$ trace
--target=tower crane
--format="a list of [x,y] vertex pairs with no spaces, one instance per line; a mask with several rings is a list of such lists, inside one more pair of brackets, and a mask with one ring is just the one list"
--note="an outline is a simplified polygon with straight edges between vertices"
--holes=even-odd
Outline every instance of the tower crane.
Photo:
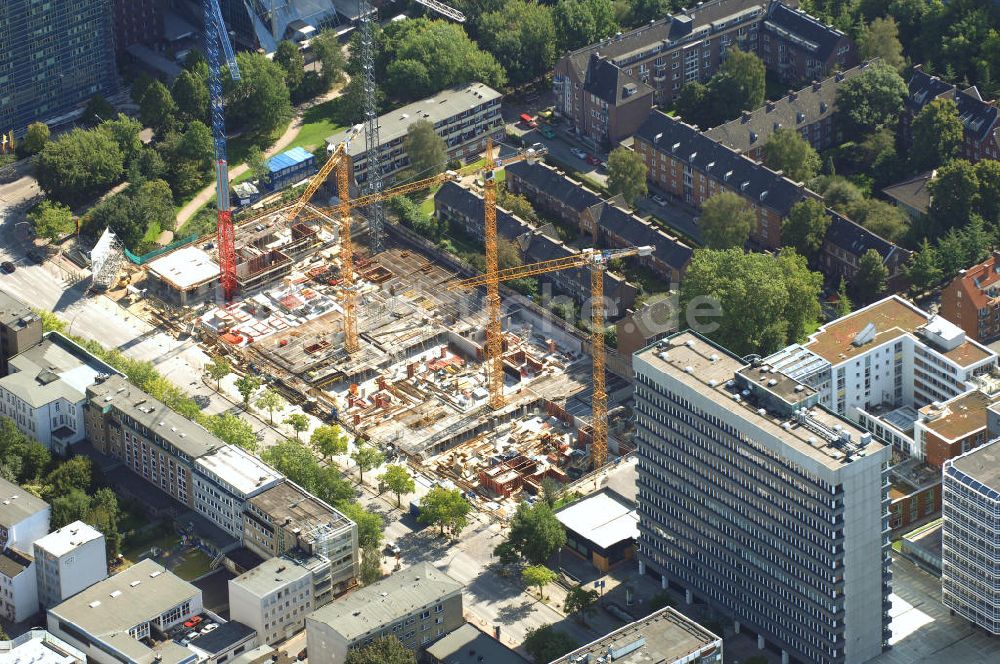
[[[600,468],[607,461],[607,396],[605,386],[604,309],[603,283],[606,266],[613,259],[634,256],[647,256],[653,254],[654,248],[650,246],[605,250],[587,249],[578,254],[502,270],[448,284],[448,290],[455,290],[485,285],[488,289],[492,286],[498,289],[498,283],[568,269],[589,267],[591,272],[591,336],[593,373],[592,434],[591,460],[594,469]],[[503,385],[502,350],[502,338],[497,338],[492,346],[487,338],[485,363],[488,383],[492,389],[495,384]],[[500,321],[498,317],[487,321],[487,335],[493,325],[500,328]],[[493,316],[492,303],[488,299],[488,308]]]
[[217,239],[223,295],[226,301],[231,301],[235,294],[237,286],[236,269],[235,234],[229,195],[229,183],[221,69],[220,46],[233,81],[239,81],[241,76],[223,19],[218,0],[203,0],[206,48],[209,68],[208,85],[209,89],[216,168],[217,212]]

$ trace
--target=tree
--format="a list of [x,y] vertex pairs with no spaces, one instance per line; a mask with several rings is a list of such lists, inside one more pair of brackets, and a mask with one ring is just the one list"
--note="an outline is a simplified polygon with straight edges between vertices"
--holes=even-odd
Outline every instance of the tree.
[[707,115],[706,110],[710,103],[711,91],[708,86],[697,81],[693,81],[684,85],[675,103],[675,109],[678,115],[688,123],[706,129],[713,125],[712,115]]
[[554,509],[563,492],[562,484],[556,480],[550,477],[544,477],[541,482],[542,497],[545,502],[550,508]]
[[283,409],[286,403],[283,397],[273,388],[267,387],[256,400],[257,407],[268,411],[270,424],[274,425],[273,414],[275,410]]
[[903,48],[899,38],[898,25],[891,15],[884,18],[875,18],[862,32],[859,38],[859,51],[862,59],[867,61],[879,58],[887,65],[900,72],[905,67],[905,59],[903,55]]
[[58,203],[43,199],[28,215],[34,227],[36,235],[53,240],[59,240],[74,230],[73,216],[70,209]]
[[951,98],[938,98],[933,100],[917,113],[912,123],[913,141],[910,153],[912,169],[918,172],[928,171],[948,162],[958,155],[964,138],[964,128],[958,113],[957,103]]
[[842,83],[836,94],[836,119],[847,135],[856,137],[873,131],[883,126],[893,126],[903,110],[903,103],[909,93],[906,83],[894,68],[884,63],[876,63],[871,65],[861,74]]
[[553,20],[560,52],[570,51],[599,41],[615,34],[618,28],[611,0],[558,0],[553,9]]
[[258,440],[251,424],[245,420],[231,413],[216,414],[208,419],[207,426],[210,432],[227,444],[234,445],[252,453],[256,452],[258,448]]
[[378,637],[368,645],[362,648],[349,650],[345,660],[345,664],[416,664],[417,660],[414,651],[407,648],[394,636]]
[[241,75],[240,81],[234,83],[229,76],[222,76],[227,89],[226,94],[227,99],[237,99],[240,103],[228,105],[226,109],[227,121],[235,127],[241,127],[260,136],[268,136],[271,132],[287,123],[292,115],[292,110],[289,90],[285,82],[285,72],[278,64],[267,59],[264,55],[259,53],[239,52],[236,56]]
[[578,620],[586,625],[586,616],[594,611],[594,606],[598,600],[599,596],[597,591],[584,588],[582,584],[571,589],[567,594],[564,606],[565,613],[577,616]]
[[874,249],[870,249],[858,260],[858,268],[852,280],[853,291],[867,301],[874,301],[885,292],[887,284],[888,270],[884,264],[881,255]]
[[810,327],[819,316],[819,295],[822,284],[822,276],[806,269],[804,259],[793,252],[782,252],[778,258],[755,253],[746,253],[736,248],[722,251],[696,249],[681,287],[681,311],[689,311],[693,305],[703,301],[715,302],[719,316],[687,321],[688,325],[706,325],[699,331],[739,356],[755,353],[768,354],[800,339],[794,332]]
[[363,473],[376,468],[384,462],[384,454],[375,447],[365,444],[359,439],[356,443],[355,451],[351,453],[350,457],[357,465],[359,473],[359,483],[363,483]]
[[178,75],[172,86],[171,93],[179,111],[189,120],[198,120],[204,122],[209,121],[209,111],[210,97],[206,78],[193,71],[185,70]]
[[782,170],[787,177],[797,182],[804,182],[814,177],[818,172],[821,165],[819,155],[811,145],[794,128],[779,128],[769,138],[763,148],[763,159],[766,165],[774,170]]
[[124,114],[120,114],[116,117],[106,121],[99,125],[97,130],[104,132],[112,138],[117,144],[122,153],[125,165],[130,165],[140,154],[144,147],[143,143],[140,137],[143,127],[139,121]]
[[83,110],[82,120],[89,124],[98,124],[105,121],[111,120],[116,114],[114,107],[100,94],[96,94],[90,98],[87,104]]
[[74,129],[45,145],[36,158],[35,167],[39,185],[48,197],[71,206],[82,203],[103,192],[120,179],[124,171],[124,156],[116,143],[105,131]]
[[527,632],[523,647],[537,664],[546,664],[559,658],[575,649],[578,645],[576,641],[564,632],[558,630],[549,625],[544,625]]
[[544,502],[539,502],[532,506],[520,503],[511,522],[506,540],[495,548],[495,552],[503,562],[511,562],[519,556],[531,564],[538,565],[543,564],[566,544],[566,536],[565,529],[555,516],[550,506]]
[[75,456],[59,465],[46,476],[43,483],[43,497],[50,497],[59,496],[69,493],[73,488],[85,493],[89,492],[92,484],[92,463],[88,457],[80,456]]
[[146,226],[154,224],[163,230],[173,230],[176,223],[176,216],[173,201],[173,196],[168,183],[160,179],[152,179],[131,185],[128,190],[128,194],[134,201],[144,216]]
[[764,100],[765,90],[765,68],[762,60],[752,52],[734,48],[727,50],[724,61],[719,70],[710,80],[709,85],[712,101],[717,109],[724,109],[725,119],[738,116],[742,110],[752,110],[761,106]]
[[140,107],[140,119],[144,125],[153,128],[159,135],[170,129],[175,121],[175,117],[177,113],[177,107],[168,88],[161,81],[155,80],[147,86],[139,103]]
[[368,546],[361,548],[360,580],[363,585],[369,585],[378,581],[382,578],[381,553],[377,547]]
[[311,42],[311,47],[321,65],[320,77],[325,90],[329,89],[334,83],[341,79],[346,64],[341,45],[337,37],[336,32],[328,28],[324,28]]
[[480,44],[495,57],[507,73],[512,84],[516,86],[527,83],[546,73],[552,68],[555,58],[556,33],[551,7],[524,0],[509,0],[496,11],[482,14],[477,22],[477,37]]
[[544,586],[556,580],[557,574],[543,565],[533,565],[525,568],[522,572],[522,578],[526,585],[537,587],[539,592],[539,599],[544,599],[543,594]]
[[835,316],[839,318],[843,317],[851,313],[852,309],[852,304],[847,291],[846,280],[841,276],[837,293],[837,301],[834,307]]
[[57,529],[75,521],[84,519],[90,506],[91,499],[85,492],[77,488],[73,488],[62,494],[56,494],[50,499],[51,507],[51,527]]
[[34,155],[40,152],[45,146],[49,140],[50,134],[49,126],[41,122],[34,122],[29,124],[25,136],[18,147],[19,151],[26,156]]
[[213,171],[214,159],[214,141],[211,131],[205,124],[197,119],[189,123],[188,127],[182,136],[178,148],[177,157],[195,164],[202,173],[208,174]]
[[748,240],[751,228],[756,222],[755,214],[743,198],[731,191],[724,191],[712,196],[704,202],[699,221],[702,239],[706,247],[714,249],[726,249],[744,246]]
[[822,179],[822,185],[815,190],[822,194],[827,205],[845,215],[851,204],[864,200],[864,196],[858,187],[848,180],[840,176],[833,176]]
[[978,196],[980,184],[974,167],[966,160],[954,160],[937,170],[937,174],[928,184],[928,189],[931,195],[929,214],[936,235],[942,235],[948,228],[965,226],[978,204]]
[[433,87],[428,68],[420,61],[408,59],[394,61],[389,64],[386,71],[386,85],[388,89],[392,90],[394,95],[402,99],[412,99],[420,97]]
[[309,419],[304,413],[293,413],[285,418],[284,423],[290,426],[294,430],[296,441],[298,441],[301,433],[307,430],[309,426]]
[[375,548],[377,551],[381,541],[384,524],[381,516],[367,511],[359,504],[355,502],[340,505],[344,514],[358,525],[358,537],[359,547],[366,548]]
[[130,165],[130,169],[128,177],[129,181],[135,181],[145,179],[161,179],[165,176],[167,168],[165,163],[159,152],[152,148],[143,147],[137,155]]
[[974,169],[979,185],[977,201],[977,209],[979,213],[988,223],[997,224],[1000,220],[1000,162],[989,159],[983,159],[975,164]]
[[250,405],[250,401],[255,392],[261,387],[262,383],[261,379],[251,374],[247,374],[238,378],[235,382],[235,386],[238,392],[242,396],[244,409],[249,409]]
[[847,216],[881,237],[893,242],[899,241],[908,230],[908,218],[902,210],[887,202],[875,199],[866,199],[860,202],[847,206]]
[[938,264],[937,253],[927,238],[924,238],[919,249],[912,254],[906,271],[907,277],[918,291],[926,290],[940,283],[943,278],[943,273]]
[[207,364],[205,368],[206,372],[211,379],[216,380],[217,385],[216,389],[217,393],[221,388],[221,380],[232,372],[232,368],[227,359],[221,356],[215,356],[210,363]]
[[445,534],[446,529],[457,535],[464,529],[471,506],[458,489],[448,489],[441,487],[433,487],[420,500],[420,514],[418,518],[420,523],[438,525],[441,529],[441,535]]
[[609,191],[613,194],[621,194],[627,204],[632,205],[637,197],[645,196],[647,192],[647,167],[641,155],[628,149],[619,147],[613,150],[609,155],[607,165]]
[[436,132],[432,123],[422,119],[414,122],[408,126],[404,143],[404,150],[409,158],[410,168],[416,178],[424,178],[433,176],[443,172],[448,159],[446,142]]
[[319,425],[312,433],[310,439],[310,444],[320,455],[325,460],[330,461],[333,456],[341,455],[346,453],[348,449],[348,439],[342,432],[338,425]]
[[397,496],[397,507],[401,507],[401,495],[411,493],[415,490],[415,481],[404,466],[400,465],[388,465],[382,475],[379,476],[380,481],[391,491]]
[[791,246],[803,256],[811,260],[815,259],[825,239],[831,220],[823,203],[814,199],[806,199],[794,205],[791,209],[789,215],[783,222],[781,230],[782,243],[786,246]]
[[276,470],[304,488],[310,490],[318,485],[322,470],[312,452],[301,445],[291,440],[286,440],[264,450],[261,454],[261,459]]
[[274,55],[273,61],[280,66],[284,73],[284,80],[289,90],[295,90],[301,83],[303,79],[305,65],[303,56],[298,46],[294,43],[288,40],[283,40],[278,45]]

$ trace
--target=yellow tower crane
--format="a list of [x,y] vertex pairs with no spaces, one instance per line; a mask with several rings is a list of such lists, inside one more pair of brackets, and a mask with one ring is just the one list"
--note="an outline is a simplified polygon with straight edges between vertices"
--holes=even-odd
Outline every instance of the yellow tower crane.
[[[628,248],[605,250],[587,249],[578,254],[502,270],[451,283],[447,289],[454,290],[486,285],[488,290],[487,301],[490,318],[487,322],[487,333],[495,325],[497,337],[495,344],[491,346],[489,336],[486,341],[485,364],[488,384],[503,386],[502,349],[502,338],[500,334],[499,295],[498,283],[568,269],[589,267],[591,272],[591,335],[593,372],[592,433],[591,462],[595,469],[602,467],[607,459],[607,396],[605,386],[604,299],[603,279],[607,264],[613,259],[634,256],[648,256],[655,250],[650,246]],[[495,315],[490,297],[489,290],[491,283],[497,290]]]

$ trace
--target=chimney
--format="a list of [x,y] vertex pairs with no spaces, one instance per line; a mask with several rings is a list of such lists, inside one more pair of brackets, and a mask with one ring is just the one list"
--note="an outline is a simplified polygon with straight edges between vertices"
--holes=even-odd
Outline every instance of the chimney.
[[361,418],[360,414],[355,414],[353,418],[353,424],[356,426],[360,424]]
[[766,104],[766,112],[773,112],[775,109],[775,103],[769,100]]
[[793,90],[789,90],[787,94],[788,97],[790,101],[794,101],[797,100],[797,92]]
[[812,84],[812,91],[815,92],[819,92],[822,87],[822,83],[817,81],[813,81]]
[[747,110],[743,110],[741,114],[741,122],[745,124],[749,122],[752,116],[751,112]]

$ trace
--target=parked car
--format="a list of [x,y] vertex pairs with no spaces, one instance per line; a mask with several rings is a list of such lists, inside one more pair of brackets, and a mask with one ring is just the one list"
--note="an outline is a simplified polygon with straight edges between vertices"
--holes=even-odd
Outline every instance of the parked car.
[[520,121],[526,128],[533,129],[538,127],[537,121],[530,115],[526,113],[522,113],[519,117]]
[[192,631],[185,635],[184,639],[182,640],[189,642],[199,636],[198,632]]
[[601,163],[601,160],[593,154],[586,154],[585,161],[589,164],[597,166]]
[[552,128],[548,126],[542,126],[539,130],[543,137],[550,140],[555,139],[556,135]]
[[663,197],[658,194],[656,194],[651,197],[651,199],[653,202],[662,207],[666,207],[667,201]]
[[579,148],[574,147],[569,151],[576,157],[582,160],[586,160],[587,156],[587,153]]
[[543,110],[539,111],[538,116],[546,120],[550,120],[553,116],[554,109],[550,107]]
[[395,556],[399,555],[401,551],[400,547],[394,542],[390,541],[391,542],[387,542],[385,550],[388,553]]
[[217,624],[213,623],[205,626],[200,632],[202,634],[206,634],[212,632],[220,626]]
[[17,269],[14,263],[9,261],[5,261],[0,264],[0,268],[4,273],[8,274],[12,273]]
[[43,263],[45,259],[44,255],[39,252],[35,250],[31,250],[27,252],[27,258],[32,261],[33,264],[39,265]]
[[184,627],[193,628],[201,623],[204,620],[199,616],[195,616],[188,620],[183,623]]

